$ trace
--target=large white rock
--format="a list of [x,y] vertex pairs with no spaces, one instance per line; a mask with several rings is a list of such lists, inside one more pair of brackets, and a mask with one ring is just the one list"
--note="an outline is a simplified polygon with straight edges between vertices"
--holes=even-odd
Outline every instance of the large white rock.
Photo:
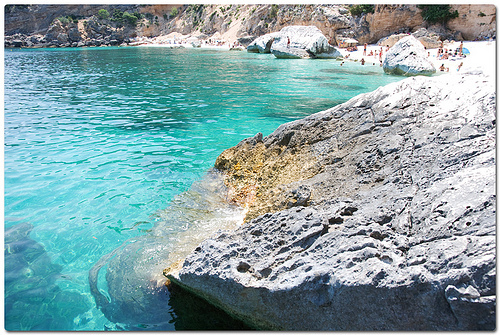
[[398,41],[387,53],[383,63],[383,69],[385,73],[409,76],[422,75],[431,75],[437,71],[431,61],[428,58],[428,54],[423,45],[423,44],[414,37],[410,35]]
[[496,328],[496,245],[495,136],[496,112],[494,79],[472,74],[446,75],[435,77],[413,77],[359,96],[331,109],[281,126],[271,135],[238,145],[242,151],[267,150],[262,156],[310,153],[311,161],[302,166],[303,176],[320,166],[319,173],[307,179],[280,186],[285,200],[288,193],[299,200],[306,194],[307,201],[292,201],[282,210],[253,219],[234,231],[221,232],[203,242],[186,258],[180,273],[168,275],[171,280],[258,328],[309,331],[317,330],[344,331],[491,330]]
[[276,36],[270,50],[277,58],[332,58],[341,57],[341,54],[332,46],[328,42],[328,41],[321,31],[316,26],[289,26],[282,29],[277,37]]
[[278,58],[335,58],[343,56],[334,47],[329,44],[327,39],[317,27],[313,26],[290,26],[284,28],[280,31],[264,35],[258,38],[247,47],[247,52],[272,53]]
[[279,35],[279,32],[276,32],[267,34],[264,35],[259,37],[247,46],[247,51],[249,52],[262,53],[270,53],[271,46],[275,38],[275,37]]

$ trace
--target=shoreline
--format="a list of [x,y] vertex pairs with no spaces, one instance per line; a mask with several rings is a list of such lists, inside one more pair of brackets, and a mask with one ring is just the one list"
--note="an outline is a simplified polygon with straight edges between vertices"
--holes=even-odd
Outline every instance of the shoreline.
[[[496,40],[491,41],[463,41],[463,47],[468,49],[470,54],[463,58],[459,57],[452,57],[446,60],[436,59],[438,48],[426,49],[430,54],[430,59],[436,69],[436,75],[450,73],[461,73],[479,70],[488,75],[496,75]],[[142,44],[127,46],[178,48],[208,49],[226,51],[235,50],[230,47],[237,42],[233,42],[222,40],[215,40],[218,44],[209,44],[209,40],[198,40],[200,44],[197,48],[187,40],[196,38],[196,36],[186,35],[182,35],[177,32],[152,38],[140,38],[138,42]],[[357,51],[351,52],[337,46],[334,46],[344,57],[343,61],[360,62],[362,58],[365,58],[365,66],[380,66],[380,61],[378,56],[363,56],[363,45],[359,45]],[[452,41],[444,44],[444,48],[454,50],[459,47],[461,41]],[[369,44],[367,47],[367,53],[380,50],[381,46],[374,44]],[[386,48],[383,46],[383,51],[382,62],[385,58]],[[439,69],[442,64],[448,71],[440,71]],[[245,47],[240,46],[238,51],[246,51]],[[463,62],[461,69],[457,71],[458,65]]]
[[[464,57],[452,57],[443,61],[437,58],[437,54],[438,48],[427,49],[431,61],[436,69],[435,75],[450,73],[463,73],[473,71],[481,71],[485,74],[490,75],[496,75],[496,40],[488,41],[463,41],[463,47],[469,50],[470,53]],[[210,38],[202,40],[196,35],[184,35],[180,33],[174,32],[166,35],[161,35],[154,37],[136,37],[129,42],[118,45],[109,45],[117,47],[143,47],[166,48],[206,49],[224,51],[246,51],[246,47],[240,44],[237,40],[229,41],[221,37]],[[366,67],[380,66],[385,58],[386,48],[383,46],[383,55],[381,60],[378,55],[372,56],[363,56],[363,45],[357,45],[358,51],[347,51],[347,49],[334,46],[342,55],[342,62],[360,62],[364,57]],[[451,41],[444,44],[444,48],[450,50],[456,50],[459,46],[461,41]],[[367,53],[379,51],[381,46],[374,44],[367,44]],[[35,46],[31,47],[20,47],[20,49],[26,48],[30,49],[43,48],[62,48],[53,46]],[[81,46],[79,47],[107,47],[107,45],[94,46]],[[462,61],[464,63],[458,71],[457,68]],[[15,47],[5,47],[5,49],[18,49]],[[446,70],[439,71],[442,64]]]
[[[430,54],[430,59],[437,70],[435,75],[441,74],[452,73],[458,74],[473,71],[481,71],[487,75],[496,75],[496,40],[491,41],[463,41],[463,47],[468,49],[471,53],[464,58],[453,58],[445,60],[440,60],[436,57],[438,48],[426,49]],[[357,51],[351,52],[341,48],[337,48],[347,61],[360,62],[362,58],[365,58],[366,66],[379,66],[380,62],[378,56],[363,56],[363,47],[361,44]],[[450,49],[454,50],[459,47],[460,42],[444,43],[444,48]],[[375,44],[367,45],[367,54],[371,51],[380,50],[381,46]],[[450,70],[440,71],[439,68],[442,64]],[[385,47],[383,50],[382,62],[385,58]],[[461,69],[457,71],[458,65],[463,62]],[[348,56],[347,60],[344,56]]]

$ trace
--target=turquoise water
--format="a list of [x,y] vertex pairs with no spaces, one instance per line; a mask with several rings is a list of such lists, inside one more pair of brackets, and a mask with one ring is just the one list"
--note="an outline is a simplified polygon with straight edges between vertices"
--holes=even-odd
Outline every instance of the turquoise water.
[[183,292],[168,292],[162,284],[161,270],[184,255],[200,241],[214,230],[237,226],[242,219],[241,210],[225,203],[222,183],[211,169],[217,156],[225,149],[258,132],[268,135],[281,124],[331,107],[359,94],[402,78],[384,75],[380,67],[324,60],[279,60],[270,55],[208,50],[136,47],[131,48],[25,49],[5,49],[4,171],[5,271],[5,325],[7,330],[96,330],[145,329],[152,330],[240,328],[244,326]]

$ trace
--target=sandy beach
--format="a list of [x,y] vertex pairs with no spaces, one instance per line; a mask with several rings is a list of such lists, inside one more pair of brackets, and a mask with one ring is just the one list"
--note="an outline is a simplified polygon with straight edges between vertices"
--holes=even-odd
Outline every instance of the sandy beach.
[[[433,49],[427,49],[430,54],[430,59],[433,63],[438,73],[457,73],[477,70],[481,70],[486,74],[494,75],[496,72],[496,41],[464,41],[462,46],[471,52],[464,58],[453,57],[446,60],[441,60],[437,58],[437,48]],[[365,62],[365,66],[380,66],[379,56],[363,56],[363,46],[359,45],[357,51],[350,52],[342,48],[337,48],[347,60],[359,62],[364,58]],[[454,50],[459,47],[460,42],[444,43],[445,48]],[[379,51],[381,47],[377,45],[373,44],[367,46],[367,55],[372,51]],[[449,71],[438,71],[442,64]],[[385,58],[386,49],[384,46],[382,60]],[[462,61],[463,65],[459,71],[456,70]]]
[[[430,59],[433,63],[436,69],[438,74],[467,72],[471,71],[480,70],[487,74],[496,74],[496,41],[463,41],[463,47],[469,50],[470,53],[464,57],[452,57],[446,60],[441,60],[437,58],[437,48],[433,49],[427,49],[430,54]],[[224,50],[230,50],[237,42],[235,37],[234,40],[226,40],[227,36],[223,36],[202,40],[198,40],[197,36],[187,35],[183,35],[175,32],[168,35],[164,35],[153,38],[139,38],[135,41],[135,45],[151,47],[163,47],[174,48],[179,47],[190,48],[194,48],[193,41],[200,41],[200,48]],[[364,66],[380,66],[380,61],[379,56],[363,56],[363,45],[358,45],[358,50],[353,52],[343,48],[337,48],[346,60],[344,61],[359,62],[364,58],[365,62]],[[459,40],[444,44],[445,48],[453,50],[457,49],[460,45]],[[367,55],[372,51],[379,51],[381,47],[375,44],[367,45]],[[382,61],[385,59],[386,49],[384,46],[383,51]],[[441,64],[448,70],[440,71]],[[458,70],[459,64],[463,62],[462,67]],[[240,46],[240,50],[246,50],[244,47]]]

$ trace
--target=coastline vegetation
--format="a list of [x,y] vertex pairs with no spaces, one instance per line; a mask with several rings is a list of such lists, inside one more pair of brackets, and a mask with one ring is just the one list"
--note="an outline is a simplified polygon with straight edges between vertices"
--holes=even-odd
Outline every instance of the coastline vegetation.
[[362,14],[370,13],[374,13],[374,5],[352,5],[349,10],[352,16],[358,16]]
[[70,23],[78,23],[78,17],[74,15],[67,15],[69,16],[65,16],[57,17],[56,20],[58,20],[62,23],[60,24],[66,25]]
[[421,14],[424,20],[430,23],[445,23],[449,20],[453,18],[457,18],[459,15],[457,10],[451,12],[451,5],[417,5],[417,9],[418,8],[422,10]]

